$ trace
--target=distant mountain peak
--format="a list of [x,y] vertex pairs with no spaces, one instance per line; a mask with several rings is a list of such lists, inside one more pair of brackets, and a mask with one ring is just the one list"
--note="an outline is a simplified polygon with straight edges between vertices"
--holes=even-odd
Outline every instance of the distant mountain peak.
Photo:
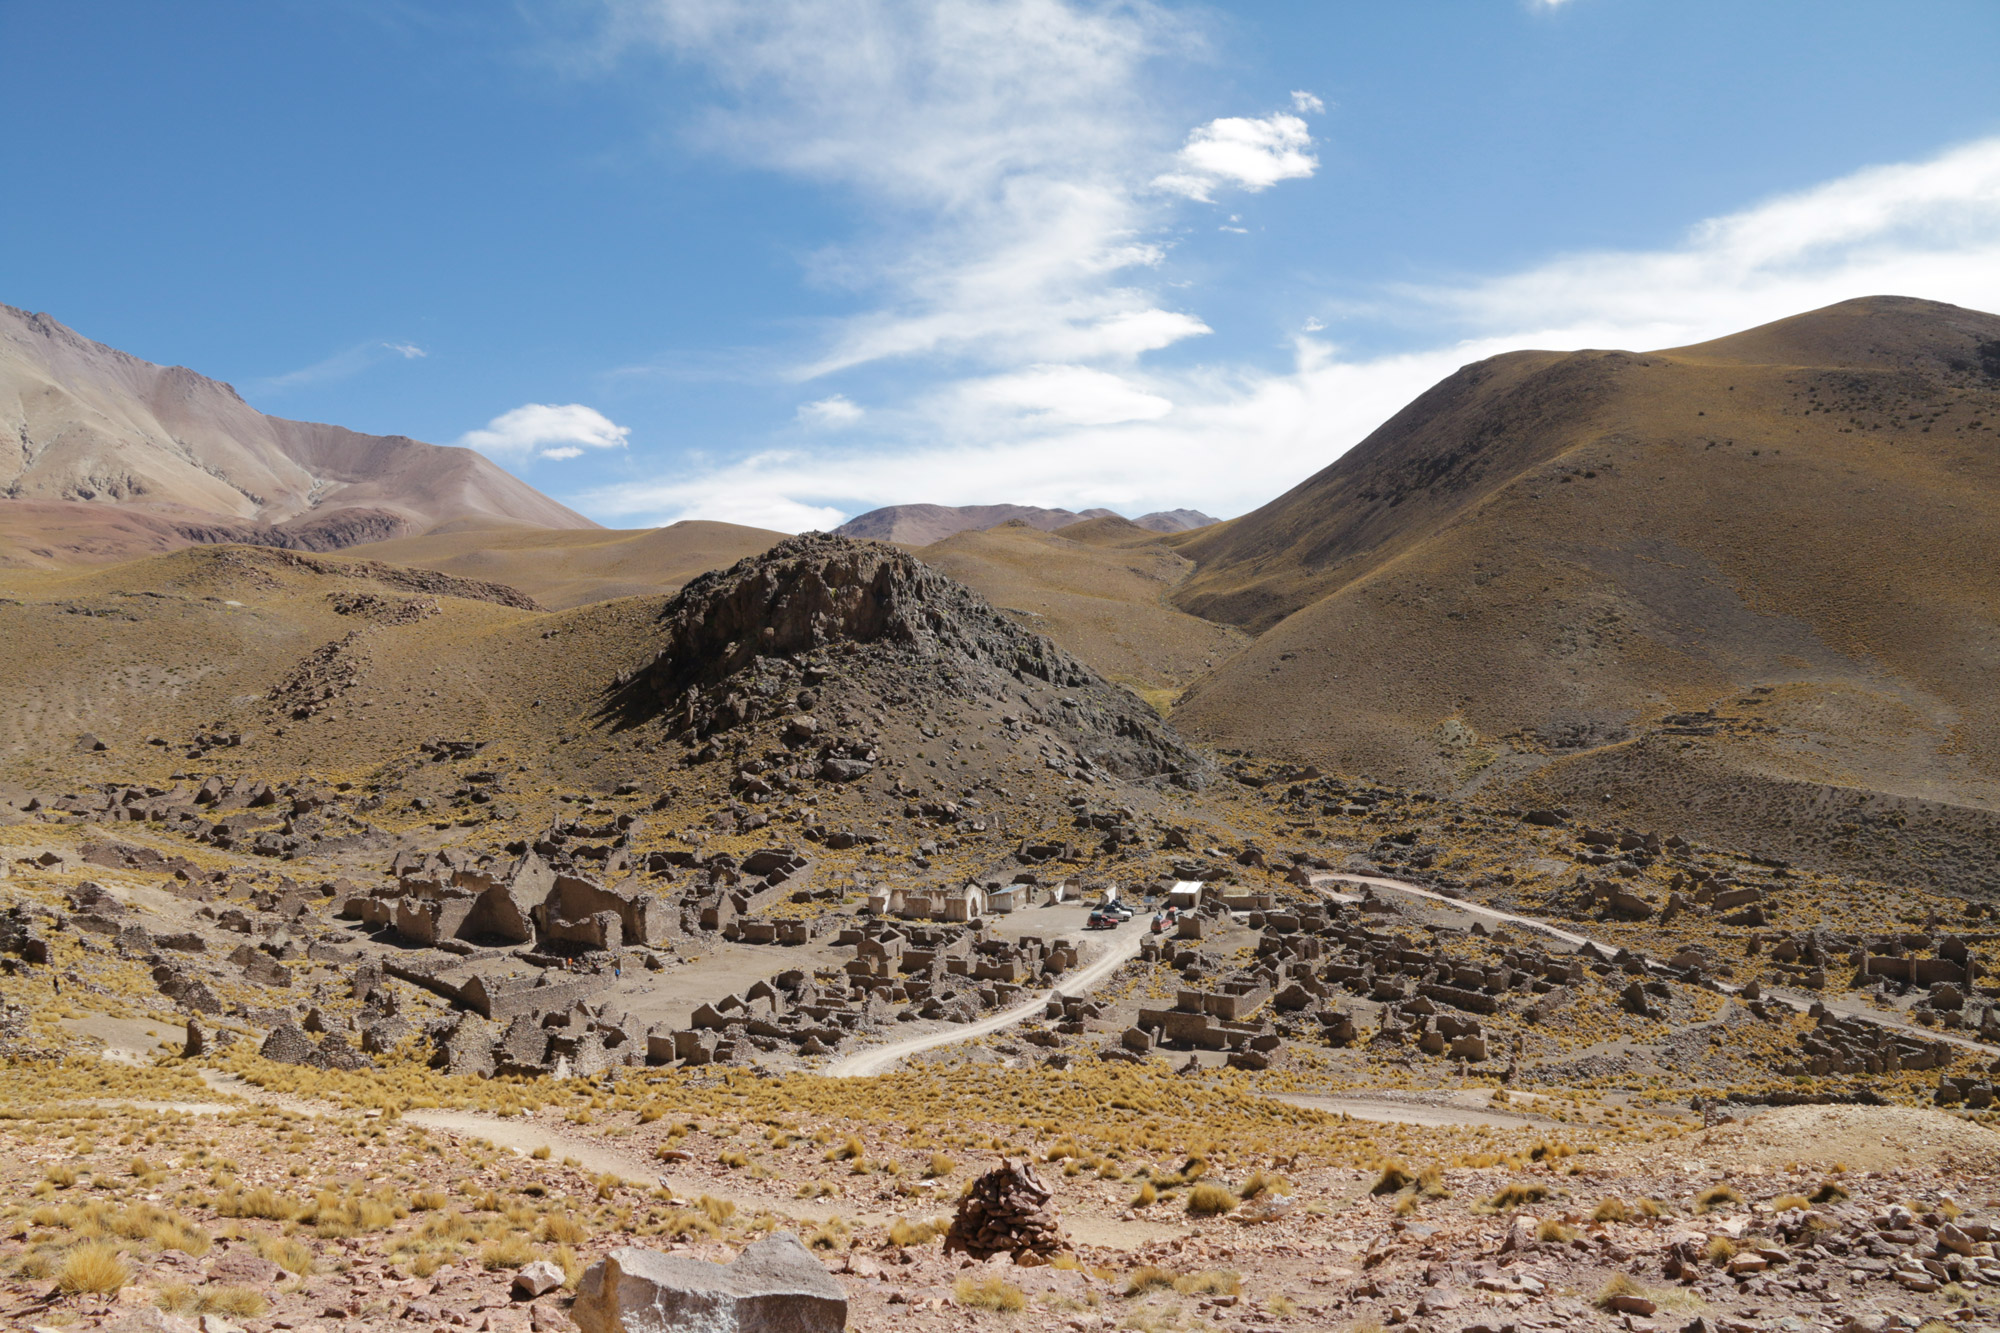
[[[962,531],[986,530],[1012,521],[1047,532],[1092,519],[1123,517],[1106,508],[1092,508],[1080,511],[1011,504],[956,506],[909,504],[883,507],[858,515],[835,530],[835,535],[895,542],[913,546],[926,546]],[[1131,522],[1139,527],[1158,532],[1180,532],[1219,522],[1194,509],[1153,512]]]

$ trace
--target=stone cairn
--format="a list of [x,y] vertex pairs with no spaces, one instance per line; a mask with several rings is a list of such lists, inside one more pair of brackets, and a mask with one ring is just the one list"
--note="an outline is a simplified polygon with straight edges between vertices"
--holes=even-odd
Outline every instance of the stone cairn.
[[1065,1248],[1051,1194],[1025,1159],[1018,1164],[1003,1159],[999,1166],[978,1178],[960,1203],[945,1242],[946,1253],[957,1250],[982,1260],[999,1254],[1053,1256]]

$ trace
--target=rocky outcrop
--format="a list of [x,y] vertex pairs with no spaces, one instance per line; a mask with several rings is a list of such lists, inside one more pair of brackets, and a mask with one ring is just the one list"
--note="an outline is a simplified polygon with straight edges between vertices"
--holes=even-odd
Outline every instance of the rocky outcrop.
[[895,547],[810,532],[687,584],[663,609],[664,650],[626,686],[634,707],[642,700],[676,732],[692,740],[782,718],[787,746],[817,748],[820,774],[832,781],[851,781],[870,772],[875,758],[831,738],[813,710],[818,701],[851,698],[856,705],[1001,698],[1029,703],[1087,763],[1122,778],[1172,777],[1190,783],[1206,766],[1150,708],[1047,640],[1014,624],[972,591]]

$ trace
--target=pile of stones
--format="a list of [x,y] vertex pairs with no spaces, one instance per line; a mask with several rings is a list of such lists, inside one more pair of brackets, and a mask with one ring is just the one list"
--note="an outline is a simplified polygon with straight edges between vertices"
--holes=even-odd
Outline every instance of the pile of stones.
[[1005,1253],[1017,1259],[1029,1253],[1046,1258],[1061,1252],[1064,1244],[1051,1192],[1044,1186],[1028,1161],[1013,1162],[1003,1159],[999,1166],[978,1178],[960,1203],[945,1241],[945,1253],[960,1251],[981,1260]]

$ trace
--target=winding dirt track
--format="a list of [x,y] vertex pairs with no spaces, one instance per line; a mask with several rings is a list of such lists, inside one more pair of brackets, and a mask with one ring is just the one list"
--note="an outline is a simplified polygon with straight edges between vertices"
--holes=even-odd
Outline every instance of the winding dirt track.
[[976,1023],[952,1026],[850,1054],[820,1071],[828,1076],[845,1078],[873,1076],[884,1072],[902,1059],[918,1052],[983,1036],[1040,1014],[1055,991],[1071,997],[1089,991],[1137,954],[1149,931],[1144,917],[1136,916],[1113,932],[1105,953],[1064,979],[1061,985],[1039,993],[1035,998]]

